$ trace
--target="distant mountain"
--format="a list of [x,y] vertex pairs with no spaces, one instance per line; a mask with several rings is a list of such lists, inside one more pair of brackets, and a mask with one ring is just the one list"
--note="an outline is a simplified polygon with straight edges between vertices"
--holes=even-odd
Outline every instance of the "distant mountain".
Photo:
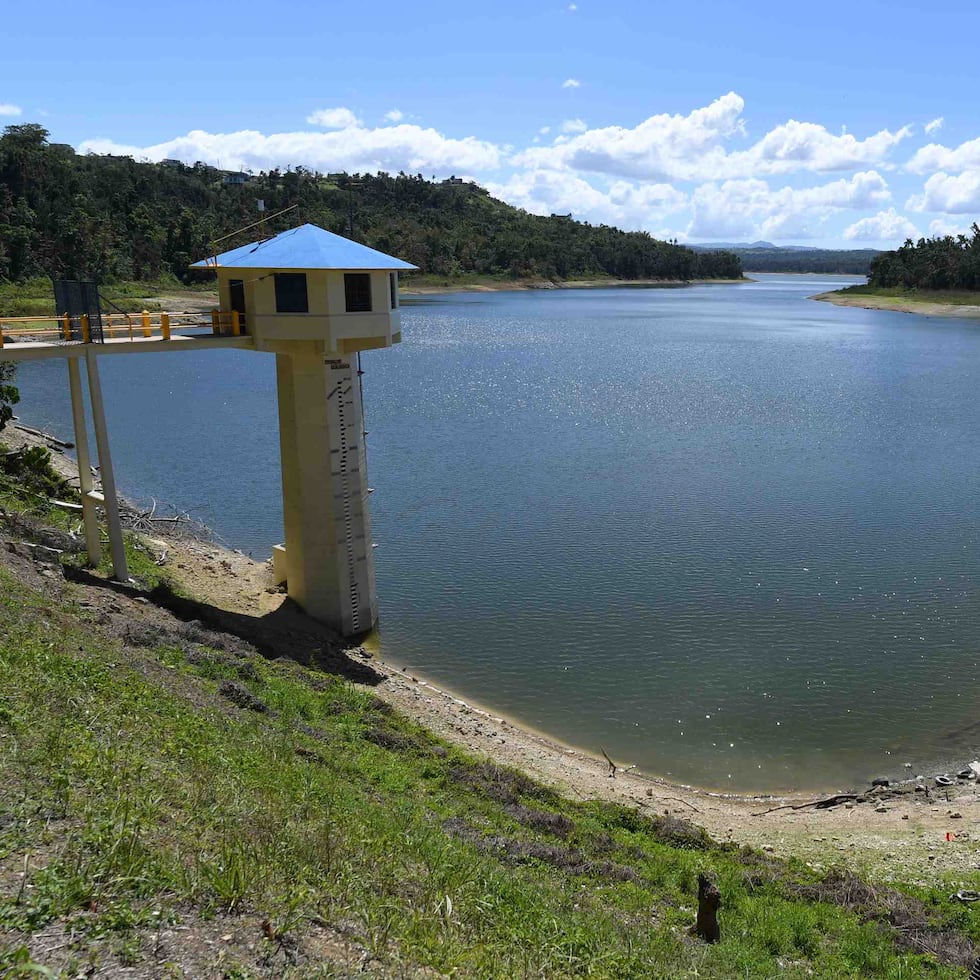
[[787,251],[825,251],[816,247],[796,245],[778,245],[765,241],[760,240],[750,243],[728,243],[724,242],[712,243],[687,244],[688,247],[694,250],[710,251],[719,250],[761,250],[765,249]]
[[735,254],[739,257],[746,272],[772,272],[868,275],[872,260],[881,252],[870,249],[824,249],[806,246],[791,245],[783,246],[764,241],[749,243],[688,244],[688,248],[698,252],[719,249]]

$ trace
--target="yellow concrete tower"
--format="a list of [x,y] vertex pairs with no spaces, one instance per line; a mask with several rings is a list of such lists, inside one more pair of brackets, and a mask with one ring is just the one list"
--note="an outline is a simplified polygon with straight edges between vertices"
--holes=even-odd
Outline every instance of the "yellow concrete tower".
[[285,543],[274,555],[278,578],[286,580],[289,595],[313,617],[334,626],[344,635],[356,635],[374,627],[378,613],[370,528],[363,417],[357,356],[359,351],[390,346],[400,341],[397,274],[415,266],[308,224],[263,241],[249,244],[194,264],[217,271],[221,312],[237,314],[235,321],[257,350],[276,353]]

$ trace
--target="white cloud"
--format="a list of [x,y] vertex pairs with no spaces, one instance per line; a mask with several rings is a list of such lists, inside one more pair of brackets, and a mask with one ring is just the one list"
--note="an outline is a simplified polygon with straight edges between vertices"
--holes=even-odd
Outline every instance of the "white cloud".
[[551,132],[551,127],[546,125],[541,127],[538,131],[540,135],[546,135]]
[[687,231],[691,237],[710,239],[735,237],[810,238],[819,236],[828,217],[845,209],[863,210],[886,203],[891,196],[887,183],[876,171],[867,171],[826,184],[808,188],[783,187],[773,191],[765,180],[757,179],[731,180],[721,184],[709,183],[699,186],[692,195],[692,219]]
[[613,126],[583,131],[560,145],[528,149],[513,157],[514,165],[536,169],[570,170],[645,180],[715,180],[765,176],[806,170],[820,172],[853,170],[874,165],[882,165],[895,145],[912,133],[908,126],[894,132],[883,130],[861,141],[850,134],[833,135],[820,125],[792,120],[771,130],[747,150],[729,151],[725,143],[745,135],[744,100],[733,91],[702,108],[696,109],[686,116],[662,114],[651,116],[633,128]]
[[936,173],[929,177],[924,185],[923,194],[911,196],[905,206],[910,210],[917,211],[940,212],[951,214],[980,214],[980,169],[972,169],[954,176],[944,172]]
[[975,138],[952,149],[940,144],[929,144],[919,149],[906,165],[906,169],[913,173],[922,174],[934,172],[940,170],[958,172],[969,169],[980,168],[980,138]]
[[929,227],[929,232],[930,236],[939,237],[963,235],[970,237],[972,234],[970,227],[971,222],[952,222],[945,218],[938,218],[931,221]]
[[588,125],[582,120],[577,118],[564,121],[561,128],[563,133],[581,133],[588,130]]
[[306,119],[308,123],[330,129],[344,129],[361,126],[361,122],[350,109],[343,107],[330,108],[314,110]]
[[574,3],[569,3],[566,9],[571,12],[574,12],[578,10],[578,6]]
[[921,236],[917,228],[905,217],[897,213],[893,207],[879,212],[874,216],[861,219],[844,230],[844,238],[850,241],[866,241],[887,243],[902,241],[908,238],[917,239]]
[[801,169],[815,170],[819,172],[849,170],[865,165],[882,163],[899,142],[912,134],[911,126],[904,126],[895,133],[885,129],[861,141],[845,131],[836,137],[820,125],[791,120],[775,128],[744,154],[733,154],[730,159],[747,162],[755,172],[785,173]]
[[269,134],[246,130],[229,133],[214,133],[198,130],[165,142],[145,147],[128,146],[104,139],[85,140],[79,147],[80,152],[121,154],[154,161],[172,157],[190,163],[201,161],[228,169],[259,170],[300,166],[323,171],[424,171],[444,174],[493,170],[499,166],[502,152],[495,144],[470,137],[459,139],[449,138],[430,128],[402,124],[372,129],[356,127],[328,132],[297,132]]
[[22,114],[22,110],[20,106],[10,103],[0,103],[0,116],[18,116]]
[[687,204],[688,196],[668,184],[637,184],[622,180],[614,181],[605,189],[598,188],[581,177],[555,171],[540,170],[517,173],[505,183],[487,183],[487,188],[491,194],[535,214],[572,213],[576,219],[602,223],[609,223],[628,229],[651,229],[667,215],[678,211]]
[[924,130],[928,135],[939,130],[944,125],[944,117],[940,116],[925,124]]
[[384,119],[389,122],[398,123],[404,119],[405,113],[396,108],[389,111],[385,114]]
[[563,82],[561,87],[564,89],[573,89],[581,87],[581,82],[574,78],[568,78]]

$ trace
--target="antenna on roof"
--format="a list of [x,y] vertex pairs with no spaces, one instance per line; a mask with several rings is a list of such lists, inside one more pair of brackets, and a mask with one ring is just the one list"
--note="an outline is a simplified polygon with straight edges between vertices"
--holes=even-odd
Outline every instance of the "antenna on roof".
[[258,202],[260,212],[264,215],[261,219],[218,238],[211,240],[209,251],[211,255],[207,260],[208,264],[217,265],[217,245],[221,242],[226,241],[261,224],[264,238],[265,222],[273,220],[297,208],[298,204],[291,205],[273,214],[266,216],[264,212],[264,200]]

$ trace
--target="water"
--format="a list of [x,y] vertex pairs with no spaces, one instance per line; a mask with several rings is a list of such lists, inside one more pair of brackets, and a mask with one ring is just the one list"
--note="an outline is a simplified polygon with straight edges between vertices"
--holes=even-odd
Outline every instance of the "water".
[[[363,357],[381,624],[377,640],[386,656],[489,706],[574,744],[675,779],[728,790],[827,788],[914,766],[928,773],[980,750],[978,490],[980,322],[838,308],[805,298],[847,280],[763,276],[756,284],[679,289],[465,294],[404,303],[404,344]],[[231,544],[262,557],[282,538],[272,357],[239,351],[107,358],[101,361],[118,482],[131,497],[155,497],[201,515]],[[64,366],[50,362],[22,366],[23,415],[34,423],[70,432]]]

